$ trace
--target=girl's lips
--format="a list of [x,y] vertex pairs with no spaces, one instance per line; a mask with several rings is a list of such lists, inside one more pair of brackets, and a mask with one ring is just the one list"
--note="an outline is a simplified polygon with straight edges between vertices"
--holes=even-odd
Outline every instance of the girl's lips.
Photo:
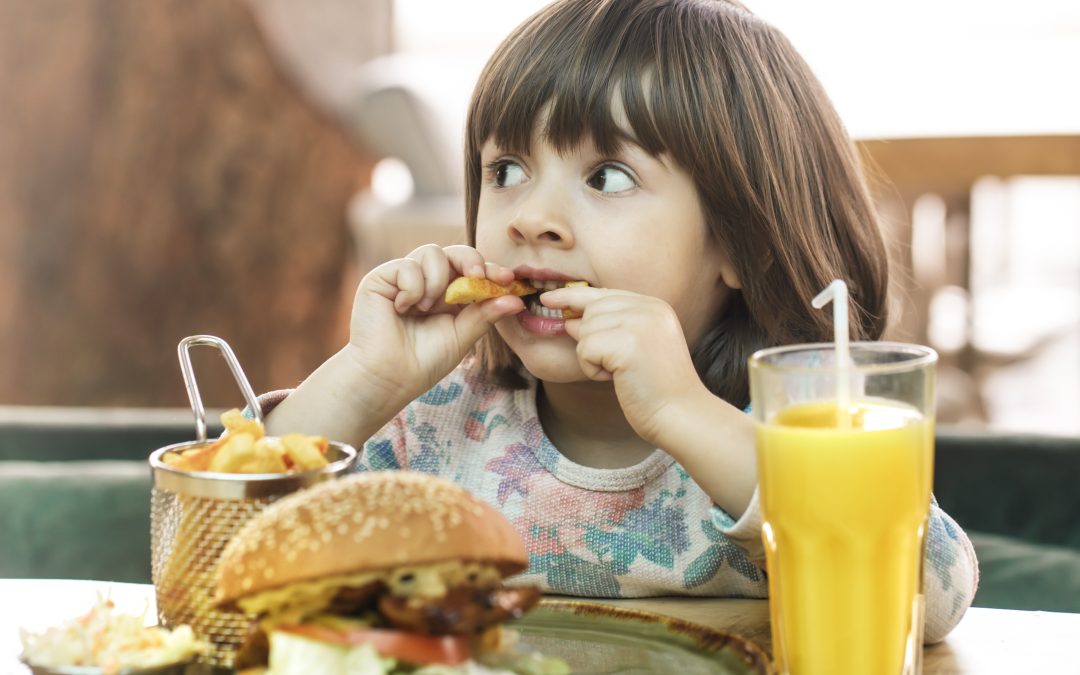
[[549,268],[535,268],[525,265],[517,267],[513,269],[516,278],[526,280],[563,282],[580,280],[580,278],[570,276]]
[[554,318],[538,316],[531,313],[526,309],[516,315],[516,318],[520,326],[527,332],[535,335],[548,336],[566,335],[565,324],[565,320],[561,318]]

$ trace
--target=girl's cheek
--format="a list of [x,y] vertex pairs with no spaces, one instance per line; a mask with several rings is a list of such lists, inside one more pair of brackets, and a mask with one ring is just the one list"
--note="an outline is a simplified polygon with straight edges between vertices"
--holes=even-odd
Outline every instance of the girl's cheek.
[[497,227],[488,223],[484,220],[478,219],[475,234],[475,247],[481,255],[487,258],[489,254],[495,253],[493,244],[495,243],[498,231]]

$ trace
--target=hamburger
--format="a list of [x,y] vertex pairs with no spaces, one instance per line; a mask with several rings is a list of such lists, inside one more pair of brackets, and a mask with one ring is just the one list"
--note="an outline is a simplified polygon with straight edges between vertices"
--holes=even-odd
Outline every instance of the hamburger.
[[513,631],[502,628],[505,621],[520,617],[540,600],[539,588],[502,586],[505,578],[526,569],[528,560],[522,539],[507,520],[491,506],[451,482],[420,473],[396,471],[358,474],[305,489],[272,504],[242,527],[222,552],[216,572],[216,603],[223,608],[236,608],[253,618],[248,638],[235,656],[235,667],[245,672],[275,675],[414,673],[436,675],[495,673],[557,674],[569,672],[562,661],[516,650]]

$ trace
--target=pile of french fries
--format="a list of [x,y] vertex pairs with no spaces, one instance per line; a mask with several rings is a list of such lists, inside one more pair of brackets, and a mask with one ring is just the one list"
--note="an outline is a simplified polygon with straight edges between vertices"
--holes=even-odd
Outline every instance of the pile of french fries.
[[294,473],[322,468],[328,464],[327,457],[328,441],[324,437],[289,434],[278,437],[266,436],[263,426],[259,421],[245,417],[238,409],[232,409],[222,414],[221,418],[225,431],[220,438],[209,444],[166,455],[162,458],[165,463],[178,470],[197,472],[242,473]]

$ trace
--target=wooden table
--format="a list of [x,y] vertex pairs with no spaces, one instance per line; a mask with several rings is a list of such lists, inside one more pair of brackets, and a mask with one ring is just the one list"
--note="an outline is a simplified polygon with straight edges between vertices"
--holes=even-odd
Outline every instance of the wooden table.
[[[1080,614],[1017,611],[973,608],[944,642],[926,648],[924,655],[924,675],[952,674],[1080,673]],[[121,611],[128,613],[145,613],[151,623],[155,615],[153,589],[150,585],[89,581],[55,580],[0,580],[0,673],[28,673],[17,660],[21,647],[18,628],[41,630],[65,621],[88,610],[99,592],[108,593]],[[672,598],[607,601],[611,605],[665,614],[742,635],[770,649],[767,602],[761,600]]]
[[[923,675],[960,674],[1080,673],[1080,614],[971,608],[955,629],[940,643],[924,648]],[[761,600],[667,598],[609,601],[613,605],[661,613],[742,635],[771,651],[767,602]]]

